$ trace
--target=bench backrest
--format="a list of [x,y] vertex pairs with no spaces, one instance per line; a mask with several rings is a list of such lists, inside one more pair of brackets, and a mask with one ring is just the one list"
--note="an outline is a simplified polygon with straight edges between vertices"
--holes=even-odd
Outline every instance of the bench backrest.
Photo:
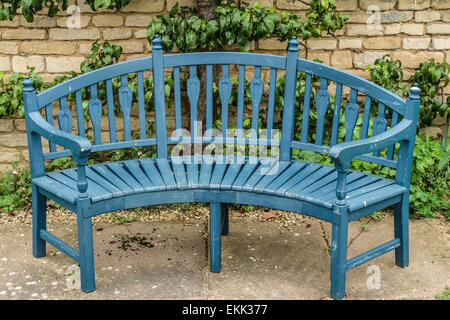
[[[37,95],[38,109],[45,109],[46,120],[54,127],[56,121],[61,130],[85,136],[84,111],[87,107],[93,132],[93,152],[132,147],[156,146],[158,158],[170,156],[169,147],[186,141],[186,128],[189,132],[188,141],[205,144],[226,142],[252,145],[260,143],[261,122],[266,130],[267,144],[280,148],[279,157],[283,160],[290,160],[292,149],[304,149],[323,153],[340,141],[351,141],[354,137],[355,126],[360,130],[360,139],[380,133],[396,125],[406,113],[406,105],[403,99],[365,79],[322,64],[298,58],[298,42],[294,39],[289,42],[287,56],[250,53],[224,52],[209,52],[163,55],[161,39],[154,38],[152,56],[123,62],[85,74],[60,84]],[[382,157],[379,151],[358,157],[363,160],[396,168],[396,145],[392,145]],[[220,123],[219,136],[208,133],[213,129],[214,85],[214,68],[218,64],[221,68],[221,77],[216,85],[220,102]],[[197,122],[200,90],[205,90],[206,108],[205,133]],[[189,103],[189,124],[183,116],[182,88],[184,84],[181,75],[187,70],[186,90]],[[44,161],[70,155],[70,151],[58,149],[50,142],[48,151],[44,155]],[[165,77],[169,74],[173,81],[173,108],[168,108],[165,98]],[[123,115],[123,139],[118,139],[115,109],[119,109]],[[148,120],[154,116],[156,130],[154,136],[147,136]],[[73,116],[68,101],[69,94],[73,98],[74,110],[78,120],[73,131]],[[198,76],[200,65],[206,68],[206,83],[201,83]],[[167,118],[174,117],[175,127],[174,133],[167,131]],[[233,86],[237,91],[236,104],[232,108],[228,102],[233,94]],[[248,135],[243,131],[246,114],[252,130]],[[154,113],[147,112],[150,93],[154,103]],[[236,136],[227,139],[227,128],[236,128]],[[144,74],[151,71],[153,78],[150,84],[145,83]],[[282,92],[277,92],[277,83],[285,75],[285,85],[281,87]],[[283,112],[276,108],[276,99],[282,99]],[[245,104],[246,90],[250,92],[252,102]],[[134,112],[138,117],[138,123],[132,123],[130,115]],[[102,135],[102,126],[108,126],[109,135]],[[232,82],[231,76],[235,70],[237,74],[237,84]],[[297,117],[302,117],[301,127],[295,125]],[[101,119],[104,111],[107,115],[107,124]],[[274,135],[275,128],[281,128],[279,136]],[[104,100],[100,99],[99,90],[103,90]],[[55,101],[59,106],[54,113]],[[236,119],[230,116],[235,111]],[[148,91],[153,86],[153,93]],[[334,102],[330,93],[334,94]]]

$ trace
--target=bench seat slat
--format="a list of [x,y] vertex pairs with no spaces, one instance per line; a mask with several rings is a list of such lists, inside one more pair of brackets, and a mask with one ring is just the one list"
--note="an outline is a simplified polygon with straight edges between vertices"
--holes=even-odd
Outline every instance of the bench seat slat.
[[228,166],[229,165],[223,160],[219,163],[215,163],[211,179],[210,186],[211,189],[219,189],[221,185],[222,181],[223,178],[227,170]]
[[168,159],[165,159],[159,158],[157,159],[156,160],[156,164],[163,179],[167,190],[175,189],[177,188],[177,184],[174,177],[173,172],[170,166]]
[[[73,179],[63,173],[62,169],[61,171],[50,172],[46,174],[61,183],[69,187],[74,190],[75,190],[74,194],[75,198],[78,192],[76,180]],[[113,197],[111,193],[104,189],[99,189],[97,184],[91,183],[88,186],[87,193],[90,194],[93,201],[105,200]],[[69,171],[74,169],[69,169],[64,171]]]
[[230,165],[222,181],[221,185],[221,189],[226,190],[227,190],[231,189],[234,182],[244,164],[240,163],[236,163],[234,164],[230,164]]
[[98,165],[94,166],[91,166],[92,170],[93,170],[98,174],[122,191],[126,194],[130,194],[133,193],[133,189],[129,186],[121,179],[114,174],[106,165]]
[[147,176],[151,181],[155,187],[155,191],[158,191],[165,190],[166,187],[164,181],[156,167],[153,159],[141,159],[139,161]]
[[119,163],[109,163],[105,165],[115,174],[121,179],[130,187],[135,191],[133,192],[142,192],[144,191],[144,187],[131,175],[124,169],[123,164]]
[[259,165],[259,160],[257,163],[247,162],[242,169],[235,180],[232,186],[232,190],[236,190],[236,191],[244,189],[243,188],[243,186],[251,175],[256,169]]
[[[268,166],[267,159],[234,163],[227,163],[223,161],[208,162],[204,161],[200,164],[178,158],[174,159],[141,159],[86,166],[86,173],[88,184],[87,191],[93,203],[139,193],[178,189],[194,189],[199,188],[229,191],[244,191],[261,193],[300,200],[329,209],[331,209],[336,201],[336,191],[337,173],[335,167],[300,161],[277,161]],[[392,180],[356,171],[350,171],[347,176],[347,201],[349,205],[349,213],[398,196],[405,192],[406,188],[399,186]],[[33,179],[33,183],[40,188],[70,203],[75,204],[77,197],[77,168],[72,168],[48,173],[42,177]],[[267,174],[271,169],[273,174]],[[228,162],[233,159],[228,157]]]
[[[88,187],[92,187],[95,190],[96,194],[102,195],[100,197],[101,200],[112,198],[115,195],[108,188],[102,185],[95,180],[91,179],[92,178],[87,178],[88,182]],[[78,177],[77,169],[75,168],[76,169],[67,170],[63,172],[63,174],[69,177],[74,181],[76,182]],[[107,194],[111,192],[111,195]],[[96,200],[100,198],[95,198]]]
[[177,185],[179,189],[186,189],[188,185],[186,175],[185,164],[179,161],[172,161],[172,166]]
[[318,181],[327,176],[334,171],[335,171],[334,167],[324,166],[307,177],[306,177],[296,186],[288,190],[285,194],[285,196],[291,196],[294,198],[302,200],[306,194],[307,193],[303,190],[315,182]]
[[125,160],[124,165],[126,169],[143,187],[146,191],[151,191],[155,190],[155,186],[153,184],[142,169],[141,168],[139,163],[136,159],[131,161],[126,161]]
[[285,183],[292,177],[296,174],[306,166],[306,164],[301,162],[294,162],[293,164],[280,175],[275,179],[266,187],[264,189],[264,193],[273,194],[277,191],[279,187]]
[[[274,180],[282,174],[291,167],[298,165],[297,163],[288,163],[287,165],[279,166],[279,168],[272,170],[274,172],[269,172],[269,174],[265,174],[261,180],[254,186],[253,191],[258,192],[263,192],[266,186],[267,186]],[[286,162],[281,162],[284,163]]]
[[200,171],[199,186],[201,188],[209,188],[209,187],[211,176],[213,165],[213,163],[205,162],[204,161],[201,165]]
[[[248,191],[253,191],[254,188],[262,178],[269,176],[267,174],[267,165],[261,163],[257,170],[253,173],[243,187],[243,190]],[[278,170],[282,171],[289,165],[289,161],[279,161],[278,164]]]
[[287,191],[296,185],[306,177],[321,167],[320,165],[312,164],[307,164],[306,166],[290,179],[279,188],[275,193],[275,194],[280,196],[284,196]]
[[70,187],[54,179],[47,175],[34,179],[33,178],[33,183],[39,187],[70,203],[75,204],[76,200],[76,191]]

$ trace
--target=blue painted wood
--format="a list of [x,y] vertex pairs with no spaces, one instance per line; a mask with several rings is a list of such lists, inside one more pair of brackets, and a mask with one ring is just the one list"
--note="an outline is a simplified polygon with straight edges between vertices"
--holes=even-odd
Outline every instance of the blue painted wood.
[[68,109],[67,101],[67,97],[65,96],[61,98],[60,99],[60,110],[58,114],[58,123],[61,130],[65,132],[70,133],[72,130],[72,115],[70,111]]
[[312,80],[312,75],[307,73],[306,78],[305,87],[305,91],[303,103],[302,117],[301,138],[301,142],[303,143],[307,143],[308,141],[309,119],[310,107],[311,92]]
[[258,66],[281,69],[286,69],[286,59],[282,56],[262,54],[250,53],[226,52],[221,52],[218,54],[215,52],[200,52],[196,53],[175,54],[167,55],[164,60],[164,68],[171,68],[175,66],[209,65],[231,65],[235,64],[240,65]]
[[[54,126],[54,122],[52,108],[52,104],[50,104],[46,106],[46,119],[48,123],[52,126]],[[53,143],[49,141],[49,148],[50,152],[55,152],[56,150],[56,145]]]
[[368,134],[369,124],[370,121],[371,107],[372,98],[370,96],[366,96],[365,101],[364,108],[363,121],[361,131],[361,139],[363,139],[367,138]]
[[325,117],[329,104],[330,100],[330,96],[328,92],[328,80],[322,77],[320,84],[320,90],[317,92],[316,97],[317,119],[316,135],[315,144],[319,145],[323,145],[324,125]]
[[211,202],[210,205],[210,266],[210,272],[220,272],[221,270],[221,209],[221,203]]
[[251,132],[253,138],[257,139],[259,135],[258,133],[259,127],[259,111],[263,93],[264,91],[264,83],[261,77],[261,68],[256,65],[254,72],[254,78],[250,84],[250,90],[252,102],[252,134]]
[[152,51],[153,57],[153,69],[154,91],[155,113],[156,141],[157,139],[157,156],[160,158],[167,158],[167,139],[166,122],[165,109],[164,80],[164,61],[162,49],[162,40],[158,37],[154,37],[156,38],[152,41],[153,45]]
[[138,100],[139,113],[140,135],[140,139],[144,139],[146,138],[146,134],[147,126],[145,116],[145,110],[146,112],[144,97],[144,79],[143,72],[141,72],[143,71],[137,72],[137,78]]
[[[210,229],[211,271],[220,272],[220,236],[228,233],[228,203],[262,206],[305,214],[332,223],[331,268],[331,297],[338,299],[344,297],[346,271],[390,250],[395,249],[396,265],[408,266],[408,223],[410,178],[415,135],[420,104],[420,90],[414,86],[406,102],[368,81],[333,68],[299,59],[295,38],[290,43],[287,57],[253,54],[215,52],[171,55],[163,57],[160,38],[155,38],[152,57],[121,63],[77,77],[37,95],[30,80],[25,80],[23,93],[32,182],[33,212],[33,256],[44,256],[46,241],[80,263],[82,290],[88,292],[95,289],[92,229],[92,217],[103,213],[152,205],[189,202],[207,202],[211,205]],[[206,136],[197,138],[194,142],[204,144],[226,144],[240,142],[251,147],[272,144],[281,147],[280,156],[273,159],[241,156],[168,158],[167,146],[180,143],[180,136],[167,138],[165,118],[164,68],[174,68],[174,81],[179,84],[179,66],[190,66],[190,82],[187,93],[191,103],[191,119],[197,119],[198,88],[202,86],[196,75],[196,66],[206,64],[207,128],[212,128],[212,66],[222,64],[222,83],[219,87],[222,103],[222,133],[220,137]],[[262,67],[271,68],[267,122],[267,130],[273,130],[274,99],[277,69],[287,70],[281,141],[260,136],[226,138],[224,134],[229,127],[228,103],[231,90],[229,64],[239,65],[237,128],[243,127],[245,67],[255,66],[255,76],[250,85],[253,105],[252,128],[258,129],[262,89],[260,72]],[[347,223],[394,204],[394,240],[347,261]],[[77,214],[80,246],[78,252],[46,231],[45,216],[47,197]],[[92,152],[157,145],[157,159],[134,159],[101,164],[87,165],[88,156]],[[72,134],[71,114],[67,104],[67,96],[74,93],[78,120],[83,118],[81,91],[84,87],[91,90],[88,109],[94,128],[94,147],[84,136],[83,121],[78,126],[78,135]],[[143,72],[153,68],[156,130],[156,138],[146,138],[143,96]],[[292,141],[297,70],[307,73],[303,108],[303,124],[300,141]],[[350,170],[351,159],[359,159],[395,168],[397,172],[395,181],[376,176]],[[137,73],[140,137],[132,141],[129,115],[131,104],[128,77],[129,73]],[[315,141],[309,143],[307,133],[311,92],[312,76],[321,77],[321,86],[315,101],[319,117]],[[101,109],[97,95],[97,84],[106,82],[110,143],[99,140],[99,132]],[[337,82],[331,138],[331,147],[323,146],[325,124],[323,120],[329,104],[328,84],[326,79]],[[116,135],[112,79],[121,76],[121,85],[117,98],[124,113],[125,141],[117,142]],[[335,166],[290,160],[292,147],[329,154]],[[338,144],[337,138],[343,85],[351,87],[350,101],[345,111],[347,133],[346,142]],[[72,155],[78,167],[45,173],[44,160],[54,159]],[[361,141],[352,141],[354,128],[359,111],[357,104],[357,93],[366,94]],[[379,101],[379,113],[374,124],[374,136],[367,138],[372,100]],[[174,88],[176,128],[181,129],[181,107],[180,88]],[[59,129],[54,127],[51,103],[57,100],[61,103],[58,115]],[[63,146],[65,150],[50,149],[49,153],[43,154],[41,136],[51,144]],[[394,113],[387,131],[386,108],[391,108]],[[378,151],[388,147],[387,159],[378,158]],[[398,160],[394,160],[394,145],[400,143]],[[42,119],[39,109],[46,107],[46,120]]]
[[[387,159],[393,160],[394,159],[395,147],[396,144],[392,144],[388,149],[387,155]],[[395,126],[397,124],[399,119],[398,114],[397,112],[393,111],[391,122],[391,128]]]
[[32,248],[33,256],[37,258],[44,257],[46,254],[46,241],[40,237],[40,232],[46,229],[46,202],[47,198],[39,192],[37,186],[33,184],[32,187],[32,218],[33,232],[32,236],[33,240],[33,244]]
[[66,95],[100,82],[127,74],[130,74],[139,71],[152,69],[154,54],[153,57],[146,57],[122,62],[89,72],[59,84],[51,88],[40,93],[37,97],[37,105],[39,109],[58,99],[63,95]]
[[237,134],[238,138],[243,136],[243,132],[244,110],[244,106],[245,84],[245,65],[239,65],[238,91],[237,113]]
[[227,203],[221,203],[221,235],[224,236],[229,234],[229,204]]
[[391,92],[365,79],[345,71],[336,69],[336,68],[312,61],[299,58],[297,67],[298,71],[316,75],[321,78],[323,77],[335,82],[344,84],[357,91],[383,103],[403,116],[406,112],[405,103],[402,98]]
[[346,129],[345,142],[351,141],[353,138],[353,133],[358,119],[359,111],[359,106],[357,103],[357,96],[358,92],[352,88],[351,92],[350,101],[346,106],[345,113],[345,123]]
[[[190,76],[187,82],[187,92],[190,104],[190,129],[191,137],[196,137],[198,134],[197,122],[198,118],[197,113],[197,109],[198,101],[200,93],[200,81],[197,76],[197,66],[190,66]],[[201,126],[200,129],[201,131]]]
[[124,136],[126,142],[132,139],[131,134],[131,126],[130,117],[132,105],[132,91],[128,84],[128,77],[124,74],[121,78],[121,87],[118,91],[118,97],[121,109],[123,114],[124,130]]
[[222,65],[222,77],[219,81],[219,94],[221,102],[221,112],[220,110],[221,118],[221,129],[223,137],[227,137],[228,121],[228,107],[231,96],[232,90],[232,83],[229,77],[229,65]]
[[269,97],[267,111],[267,136],[269,139],[273,138],[273,134],[272,131],[274,123],[274,113],[275,103],[276,87],[277,73],[277,69],[271,67],[270,74],[269,93]]
[[290,144],[292,140],[294,129],[293,131],[295,110],[294,109],[295,103],[297,76],[297,72],[296,68],[298,56],[298,42],[294,36],[288,45],[288,51],[286,59],[286,72],[284,94],[285,94],[284,99],[281,136],[280,149],[280,160],[291,160],[291,148]]
[[107,107],[108,113],[108,119],[110,138],[110,142],[113,143],[117,142],[116,133],[115,115],[114,106],[114,99],[113,95],[112,80],[108,78],[105,82],[106,86]]
[[81,90],[75,91],[76,114],[77,114],[78,134],[79,136],[84,137],[86,136],[85,132],[84,113],[83,107],[82,94]]
[[333,211],[339,216],[338,222],[332,224],[331,258],[330,275],[331,285],[330,292],[330,296],[335,299],[342,299],[345,295],[346,269],[347,255],[348,223],[348,216],[345,207],[336,206]]
[[[378,111],[378,116],[374,119],[373,126],[373,135],[375,136],[385,131],[387,127],[387,121],[385,118],[385,108],[384,104],[380,103],[379,102]],[[373,155],[377,157],[380,153],[378,149],[373,152]]]
[[94,136],[94,144],[101,144],[101,128],[102,108],[102,104],[97,95],[97,85],[92,85],[90,88],[90,99],[88,103],[88,110],[91,121],[93,126]]
[[206,123],[206,127],[205,125],[206,130],[211,130],[213,127],[213,79],[213,66],[211,65],[207,65],[206,68],[206,115],[205,119]]
[[41,240],[50,244],[57,249],[61,251],[68,256],[74,260],[78,262],[80,261],[80,257],[78,251],[73,248],[66,243],[49,232],[45,230],[41,229],[40,232],[39,236]]
[[334,103],[333,119],[331,133],[331,141],[330,146],[334,146],[338,143],[338,139],[339,125],[341,109],[342,95],[342,86],[341,82],[336,84],[335,105]]
[[353,258],[348,260],[345,265],[346,272],[348,271],[373,259],[381,255],[400,247],[400,240],[396,238],[385,243],[364,253]]
[[178,66],[173,68],[174,84],[174,97],[175,117],[175,121],[176,133],[177,137],[182,136],[182,131],[181,133],[182,125],[181,103],[180,75],[180,66],[179,68]]
[[81,287],[82,291],[86,292],[90,292],[95,290],[95,282],[94,259],[93,241],[92,230],[92,218],[83,216],[81,212],[77,215],[78,235],[79,259],[80,269],[80,273]]

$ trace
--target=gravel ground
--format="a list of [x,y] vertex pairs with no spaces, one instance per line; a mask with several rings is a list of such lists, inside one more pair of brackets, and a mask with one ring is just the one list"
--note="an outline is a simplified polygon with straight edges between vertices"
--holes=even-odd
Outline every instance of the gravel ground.
[[[207,220],[209,215],[209,205],[201,203],[196,203],[192,204],[184,204],[164,205],[128,210],[118,211],[97,216],[93,218],[93,224],[94,226],[106,223],[114,223],[118,224],[135,221],[172,221]],[[292,226],[299,226],[307,220],[305,216],[294,213],[257,207],[243,206],[231,206],[230,211],[230,220],[246,220],[263,222],[268,221],[274,221],[280,226],[290,231]],[[6,225],[10,224],[19,225],[28,225],[32,224],[31,207],[20,211],[9,213],[0,213],[0,225]],[[76,219],[76,215],[62,207],[56,206],[51,202],[48,203],[47,220],[49,224],[56,223],[74,222]]]
[[[207,221],[209,214],[209,205],[204,203],[187,203],[183,204],[164,205],[118,211],[99,215],[93,218],[93,224],[94,228],[104,224],[121,224],[129,222],[142,221]],[[259,207],[230,205],[230,221],[236,221],[243,220],[261,222],[271,221],[276,223],[279,228],[288,231],[293,231],[296,226],[300,226],[315,218],[281,210],[276,210]],[[76,215],[64,208],[49,201],[47,209],[47,223],[50,225],[76,221]],[[31,207],[20,211],[8,213],[0,213],[0,225],[32,225],[32,220]],[[449,220],[440,215],[438,217],[432,218],[421,218],[429,224],[436,226],[447,239],[450,243],[450,225]],[[367,224],[371,220],[376,220],[369,215],[358,220],[363,224]],[[388,216],[392,216],[392,211],[381,211],[378,217],[381,219]]]

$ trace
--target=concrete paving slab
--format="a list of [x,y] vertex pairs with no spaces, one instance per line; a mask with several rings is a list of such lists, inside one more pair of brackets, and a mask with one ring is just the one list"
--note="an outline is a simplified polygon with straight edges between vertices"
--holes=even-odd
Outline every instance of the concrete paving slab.
[[[76,263],[48,244],[46,257],[37,259],[32,256],[31,227],[24,225],[12,225],[0,226],[0,299],[329,299],[329,276],[330,262],[329,247],[330,231],[329,224],[307,217],[289,232],[273,219],[264,222],[242,219],[230,220],[230,234],[222,238],[222,273],[209,273],[208,259],[207,220],[152,222],[137,222],[122,224],[95,224],[94,234],[97,291],[88,294],[69,288],[66,282],[68,269]],[[409,268],[400,268],[395,265],[393,253],[389,253],[348,272],[347,277],[347,299],[406,299],[417,298],[432,299],[450,285],[450,247],[448,221],[444,225],[432,220],[424,219],[410,223],[411,245],[411,260]],[[388,216],[379,222],[374,220],[369,223],[369,230],[361,232],[361,221],[352,222],[349,232],[355,239],[349,247],[349,257],[359,254],[393,238],[393,220]],[[49,230],[76,248],[77,244],[75,223],[49,225]],[[368,281],[373,285],[374,273],[367,273],[369,267],[380,270],[380,289],[369,288]]]
[[[366,263],[352,270],[347,273],[347,293],[346,298],[353,299],[394,299],[431,298],[440,293],[448,286],[450,287],[450,245],[448,233],[449,228],[440,228],[440,224],[448,224],[448,221],[441,221],[437,219],[418,219],[410,222],[410,266],[402,268],[395,265],[395,258],[394,251],[388,253]],[[349,226],[348,259],[363,253],[394,238],[394,230],[393,217],[385,214],[380,221],[367,217],[351,222]],[[326,237],[331,239],[331,225],[323,222]],[[368,230],[364,230],[360,227],[364,224],[368,226]],[[374,278],[380,276],[380,282]]]
[[230,232],[228,236],[222,238],[222,273],[211,273],[208,277],[208,297],[212,299],[320,299],[328,297],[329,287],[329,269],[330,259],[327,246],[324,240],[320,224],[317,220],[309,219],[300,227],[294,227],[294,232],[287,232],[280,229],[272,222],[259,223],[249,222],[230,222]]
[[[68,268],[76,264],[75,262],[49,245],[47,245],[47,256],[39,259],[32,257],[31,227],[27,226],[17,229],[0,227],[0,299],[205,299],[205,278],[207,258],[205,254],[204,224],[162,222],[142,223],[116,225],[112,224],[96,227],[94,231],[94,243],[97,291],[87,294],[75,289],[69,289],[66,282]],[[76,224],[65,226],[49,226],[50,231],[76,248]]]

